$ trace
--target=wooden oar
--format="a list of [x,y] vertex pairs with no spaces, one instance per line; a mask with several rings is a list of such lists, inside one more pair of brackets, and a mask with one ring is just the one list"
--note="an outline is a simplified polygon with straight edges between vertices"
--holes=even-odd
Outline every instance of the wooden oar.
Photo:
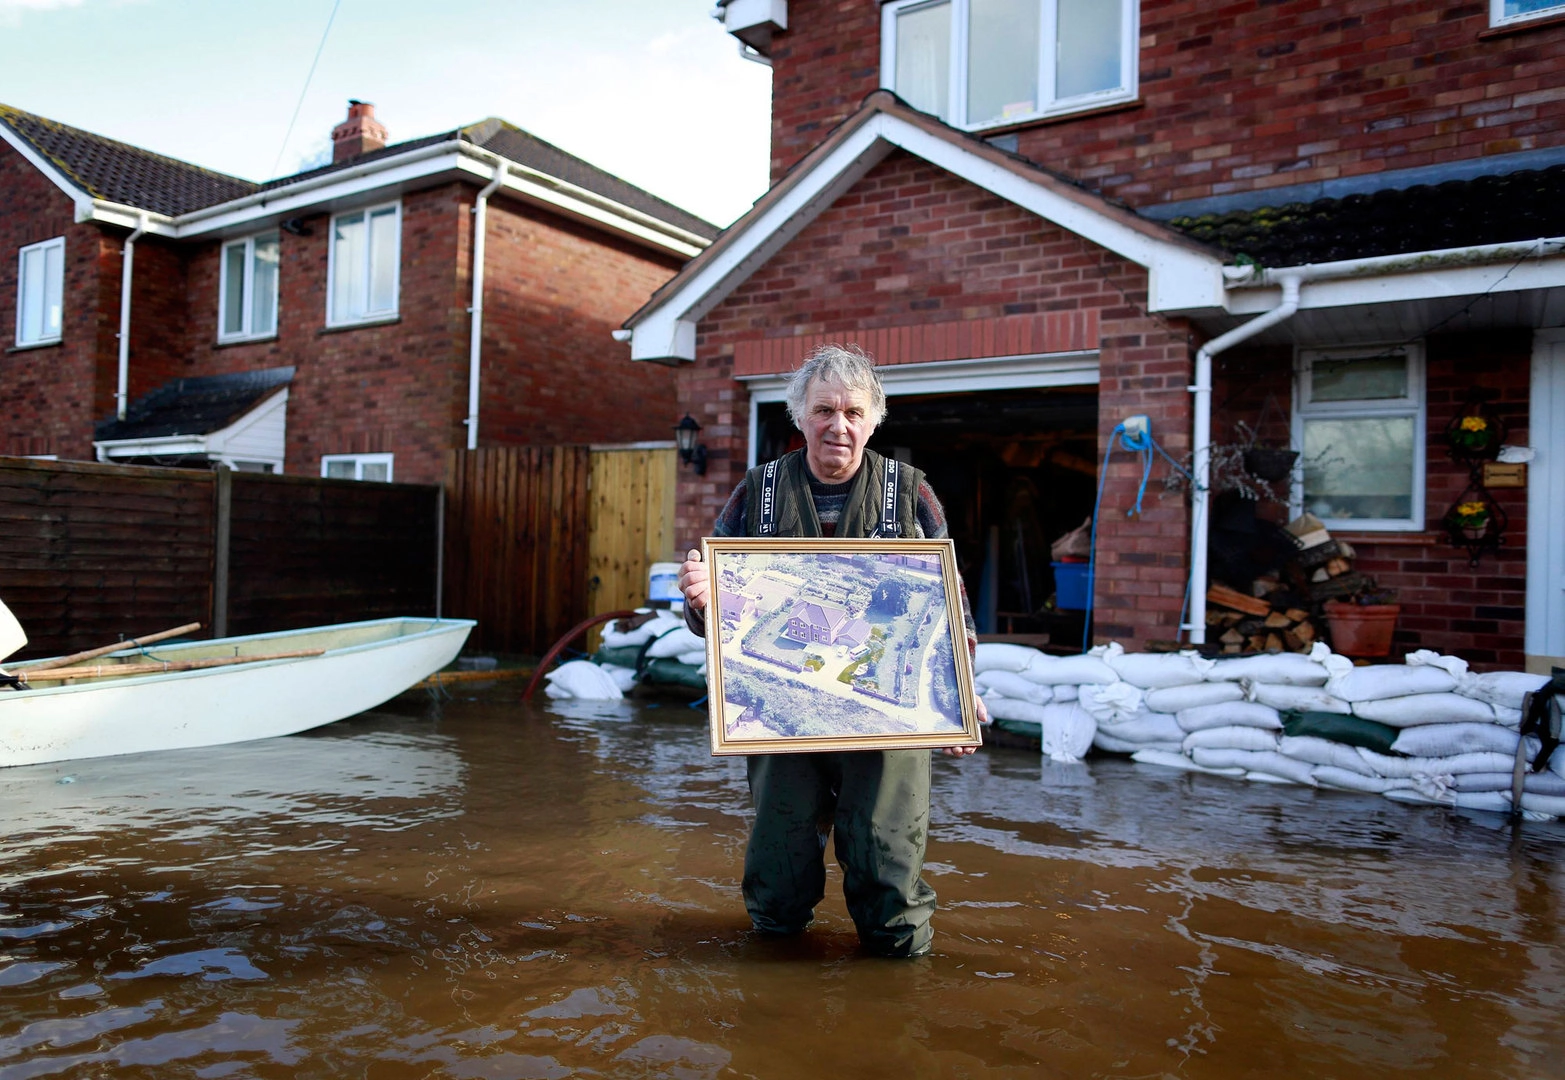
[[57,668],[24,670],[14,673],[25,682],[44,681],[62,681],[184,671],[282,659],[318,656],[324,653],[326,649],[316,648],[250,656],[227,657],[179,661],[98,665],[79,668]]
[[112,644],[45,661],[26,662],[10,666],[13,672],[25,671],[30,673],[62,667],[128,648],[139,647],[201,629],[201,623],[195,622],[143,637],[126,640]]

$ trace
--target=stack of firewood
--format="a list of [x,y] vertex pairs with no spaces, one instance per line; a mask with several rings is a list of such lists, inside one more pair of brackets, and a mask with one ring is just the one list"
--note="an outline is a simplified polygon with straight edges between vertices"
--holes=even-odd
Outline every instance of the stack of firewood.
[[1284,527],[1299,549],[1284,569],[1284,577],[1271,576],[1255,579],[1248,594],[1218,583],[1208,590],[1207,626],[1218,633],[1216,638],[1225,654],[1260,652],[1309,652],[1318,637],[1319,608],[1325,601],[1355,594],[1373,586],[1371,579],[1353,569],[1354,551],[1347,542],[1333,539],[1318,519],[1307,513]]

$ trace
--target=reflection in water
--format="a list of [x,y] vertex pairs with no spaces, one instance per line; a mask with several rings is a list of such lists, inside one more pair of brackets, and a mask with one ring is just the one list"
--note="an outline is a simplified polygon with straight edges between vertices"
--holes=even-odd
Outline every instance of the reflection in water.
[[1008,750],[937,762],[929,877],[941,895],[934,955],[908,962],[864,958],[834,884],[810,934],[778,942],[749,931],[737,885],[748,818],[743,760],[709,756],[703,714],[675,701],[520,705],[515,685],[498,683],[437,706],[411,694],[374,713],[303,736],[219,748],[5,770],[0,776],[0,1079],[41,1076],[817,1077],[825,1069],[844,1076],[1360,1076],[1529,1077],[1561,1074],[1565,966],[1559,936],[1565,829],[1339,793],[1244,783],[1105,760],[1066,767]]

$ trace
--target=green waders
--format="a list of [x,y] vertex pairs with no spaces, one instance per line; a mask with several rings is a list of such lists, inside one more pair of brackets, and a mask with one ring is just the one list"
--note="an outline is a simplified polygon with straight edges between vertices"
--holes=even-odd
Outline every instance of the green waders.
[[935,892],[921,877],[929,816],[931,756],[927,749],[756,755],[748,757],[748,777],[756,814],[746,853],[743,883],[745,903],[757,930],[787,935],[805,930],[825,892],[824,851],[828,834],[835,825],[835,851],[844,875],[844,897],[863,944],[869,951],[886,956],[918,956],[930,950]]

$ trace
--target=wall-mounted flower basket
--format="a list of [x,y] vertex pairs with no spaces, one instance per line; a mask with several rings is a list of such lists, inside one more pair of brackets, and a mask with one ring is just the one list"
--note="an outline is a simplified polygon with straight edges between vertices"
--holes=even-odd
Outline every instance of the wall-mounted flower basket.
[[1243,460],[1246,471],[1259,480],[1270,482],[1281,481],[1289,476],[1299,455],[1297,451],[1282,448],[1254,446],[1244,450]]
[[1503,544],[1508,522],[1507,516],[1483,484],[1483,463],[1497,457],[1507,432],[1505,423],[1490,413],[1486,405],[1493,394],[1474,388],[1460,412],[1452,418],[1445,431],[1448,452],[1453,460],[1468,469],[1469,484],[1440,520],[1454,546],[1468,551],[1470,566],[1476,567],[1485,551],[1497,551]]
[[1481,461],[1495,459],[1508,431],[1504,422],[1489,413],[1487,406],[1488,394],[1474,389],[1463,408],[1446,427],[1445,436],[1449,454],[1455,460],[1470,466]]

